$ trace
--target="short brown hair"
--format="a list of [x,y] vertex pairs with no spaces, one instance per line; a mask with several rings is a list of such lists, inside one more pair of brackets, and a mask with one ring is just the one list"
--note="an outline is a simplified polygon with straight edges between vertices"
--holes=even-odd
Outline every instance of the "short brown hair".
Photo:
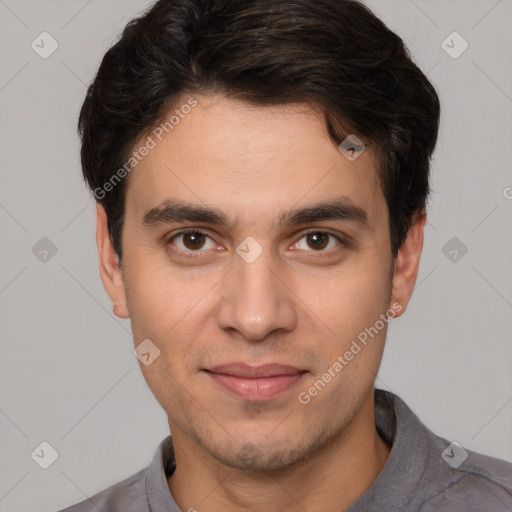
[[438,133],[440,110],[439,99],[431,83],[412,61],[403,41],[358,0],[159,0],[145,13],[127,24],[118,42],[107,51],[82,106],[78,125],[81,138],[81,163],[85,179],[99,201],[106,210],[110,234],[117,254],[121,257],[121,239],[127,178],[106,189],[102,188],[126,162],[137,140],[155,126],[183,95],[216,92],[260,106],[308,102],[321,108],[330,138],[338,145],[351,133],[374,148],[380,164],[379,175],[389,211],[391,248],[394,256],[405,239],[414,214],[425,207],[429,192],[429,168]]

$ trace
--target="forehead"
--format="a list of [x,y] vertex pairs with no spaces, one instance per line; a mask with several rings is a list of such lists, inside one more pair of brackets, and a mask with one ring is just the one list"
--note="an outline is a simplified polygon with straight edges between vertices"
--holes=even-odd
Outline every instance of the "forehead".
[[376,158],[369,147],[356,160],[350,161],[330,139],[320,113],[307,104],[298,104],[267,107],[254,106],[220,96],[196,96],[185,97],[164,117],[164,123],[149,133],[149,139],[143,138],[134,149],[146,145],[152,147],[130,174],[126,200],[127,211],[132,207],[142,217],[151,209],[172,198],[192,203],[213,205],[227,212],[228,216],[244,218],[248,221],[259,222],[265,217],[275,217],[295,207],[327,201],[343,196],[367,212],[370,219],[386,213],[385,201],[379,183]]

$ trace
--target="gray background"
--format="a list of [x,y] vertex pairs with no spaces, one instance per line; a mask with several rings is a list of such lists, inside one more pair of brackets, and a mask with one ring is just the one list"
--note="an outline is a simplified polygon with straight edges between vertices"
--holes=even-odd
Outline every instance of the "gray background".
[[[0,365],[0,511],[52,511],[81,500],[147,466],[159,441],[168,434],[166,417],[147,388],[134,357],[129,322],[115,318],[99,278],[94,233],[94,205],[80,178],[76,119],[86,89],[104,53],[129,19],[150,3],[142,0],[0,0],[0,50],[1,164],[0,213],[2,260],[0,271],[1,350]],[[512,461],[512,169],[512,0],[374,0],[367,3],[405,40],[417,62],[437,87],[443,103],[442,129],[433,167],[433,193],[417,288],[406,315],[392,323],[377,386],[397,392],[432,430],[466,447]],[[58,459],[45,471],[30,456],[43,440],[57,449]],[[455,30],[470,44],[468,50],[455,60],[446,53],[441,43]],[[30,47],[44,30],[50,33],[60,46],[45,60]],[[461,48],[460,41],[448,39],[453,52]],[[47,237],[58,251],[54,254],[42,238]]]

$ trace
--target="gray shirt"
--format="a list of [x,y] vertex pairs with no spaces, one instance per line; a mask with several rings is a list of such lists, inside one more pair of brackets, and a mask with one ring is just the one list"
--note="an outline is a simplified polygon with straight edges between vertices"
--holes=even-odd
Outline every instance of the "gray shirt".
[[[375,416],[377,429],[383,438],[392,446],[390,455],[381,473],[373,484],[346,512],[501,512],[512,511],[512,464],[468,450],[437,436],[427,429],[401,399],[394,394],[381,390],[375,390]],[[172,497],[167,482],[167,476],[173,473],[176,466],[172,442],[171,435],[161,442],[149,467],[81,503],[60,512],[129,512],[182,512]]]

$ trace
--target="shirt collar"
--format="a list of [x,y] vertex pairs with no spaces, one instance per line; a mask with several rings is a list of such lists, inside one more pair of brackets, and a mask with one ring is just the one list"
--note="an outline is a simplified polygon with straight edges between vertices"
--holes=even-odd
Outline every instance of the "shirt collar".
[[171,494],[168,486],[167,477],[172,474],[175,469],[176,465],[174,450],[171,436],[168,436],[162,441],[157,449],[152,462],[146,471],[145,480],[145,488],[150,511],[153,512],[180,512],[180,509],[174,500]]
[[[351,506],[347,510],[347,512],[382,512],[382,510],[403,510],[407,505],[412,497],[417,497],[424,491],[425,483],[434,478],[435,469],[432,465],[431,454],[433,450],[433,436],[420,421],[417,417],[399,397],[387,391],[375,389],[375,415],[376,427],[380,435],[391,447],[391,451],[384,467],[378,477],[365,493]],[[406,492],[396,492],[397,481]]]

